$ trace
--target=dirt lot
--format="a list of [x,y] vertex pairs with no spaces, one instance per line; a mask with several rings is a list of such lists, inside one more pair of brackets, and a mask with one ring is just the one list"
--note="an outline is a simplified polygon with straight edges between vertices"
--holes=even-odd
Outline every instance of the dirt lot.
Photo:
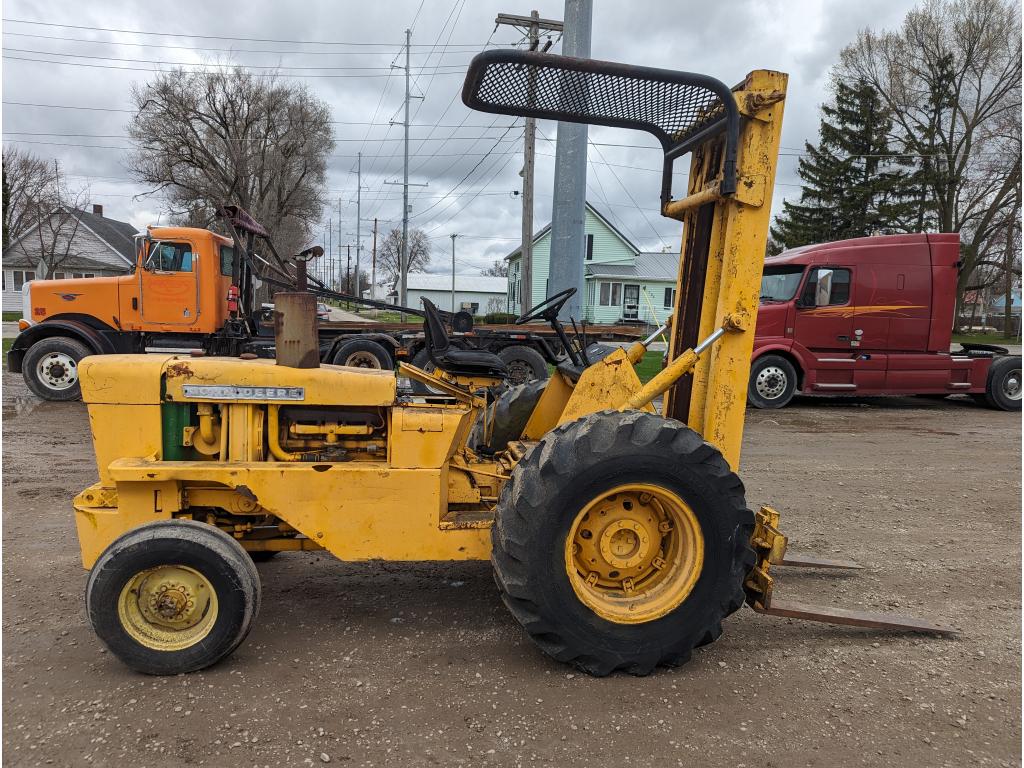
[[923,639],[760,617],[747,608],[728,620],[723,639],[697,653],[692,664],[645,678],[590,679],[539,655],[498,601],[487,564],[348,565],[314,554],[288,554],[260,567],[265,590],[262,614],[248,641],[225,664],[192,676],[157,679],[132,674],[101,648],[83,614],[83,584],[69,500],[95,478],[83,405],[40,403],[30,397],[18,377],[3,375],[3,756],[5,765],[179,766],[591,765],[908,766],[1019,765],[1021,740],[1020,545],[1021,417],[962,403],[907,398],[825,402],[805,400],[782,412],[750,412],[743,470],[750,502],[778,505],[796,550],[854,557],[869,569],[845,578],[810,572],[784,574],[781,594],[803,600],[913,613],[952,623],[963,631],[959,639]]

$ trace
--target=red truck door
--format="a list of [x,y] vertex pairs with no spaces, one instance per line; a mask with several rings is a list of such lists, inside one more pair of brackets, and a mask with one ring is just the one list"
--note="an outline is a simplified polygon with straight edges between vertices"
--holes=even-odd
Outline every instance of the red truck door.
[[849,351],[851,347],[854,311],[850,300],[851,272],[850,268],[818,266],[809,270],[797,303],[794,336],[796,341],[813,352],[834,351]]
[[805,388],[809,391],[841,391],[854,389],[854,352],[853,341],[854,309],[851,298],[852,268],[826,265],[809,268],[796,305],[796,316],[794,324],[794,341],[808,349],[814,359],[806,373]]

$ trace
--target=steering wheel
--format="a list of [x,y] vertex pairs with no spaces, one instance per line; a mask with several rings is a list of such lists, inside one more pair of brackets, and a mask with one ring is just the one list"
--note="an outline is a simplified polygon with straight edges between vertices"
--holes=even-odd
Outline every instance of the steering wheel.
[[549,321],[557,317],[559,312],[566,301],[578,291],[575,287],[571,287],[560,292],[546,299],[527,313],[519,316],[515,321],[515,324],[524,324],[533,320],[542,319]]

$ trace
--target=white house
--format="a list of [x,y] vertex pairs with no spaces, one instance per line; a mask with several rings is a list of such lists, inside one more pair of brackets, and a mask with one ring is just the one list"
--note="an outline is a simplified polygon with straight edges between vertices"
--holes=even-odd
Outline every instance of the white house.
[[[673,311],[679,260],[679,253],[643,252],[594,207],[588,201],[585,211],[585,270],[585,292],[582,303],[584,320],[591,323],[641,322],[658,325]],[[547,295],[551,239],[550,224],[534,235],[533,244],[532,306],[537,306]],[[521,272],[521,249],[517,249],[505,257],[509,264],[507,289],[510,312],[518,313],[522,289]]]
[[[452,276],[443,274],[409,273],[407,279],[407,306],[418,309],[421,305],[421,298],[426,298],[433,302],[439,309],[449,311],[466,310],[475,316],[507,311],[507,278],[476,275],[455,275],[454,310],[452,297]],[[398,291],[396,285],[388,295],[388,301],[398,304]]]
[[[135,227],[130,224],[103,217],[102,205],[92,205],[92,213],[78,209],[71,210],[70,215],[53,213],[51,220],[60,215],[53,227],[57,231],[55,241],[52,233],[44,231],[44,245],[39,244],[38,223],[19,235],[2,251],[2,310],[15,312],[22,310],[22,288],[25,282],[46,277],[57,279],[107,276],[125,274],[135,260],[134,245]],[[42,247],[52,248],[57,254],[67,254],[49,262],[54,265],[53,275],[46,275],[41,252]]]

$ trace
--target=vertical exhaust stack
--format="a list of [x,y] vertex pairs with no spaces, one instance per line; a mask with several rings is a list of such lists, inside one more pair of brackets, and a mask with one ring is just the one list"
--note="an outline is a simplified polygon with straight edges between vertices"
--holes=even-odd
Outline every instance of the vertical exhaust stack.
[[318,320],[316,314],[317,297],[313,293],[299,292],[284,292],[275,294],[274,325],[275,333],[276,361],[278,365],[299,368],[319,368],[320,362],[318,331]]

